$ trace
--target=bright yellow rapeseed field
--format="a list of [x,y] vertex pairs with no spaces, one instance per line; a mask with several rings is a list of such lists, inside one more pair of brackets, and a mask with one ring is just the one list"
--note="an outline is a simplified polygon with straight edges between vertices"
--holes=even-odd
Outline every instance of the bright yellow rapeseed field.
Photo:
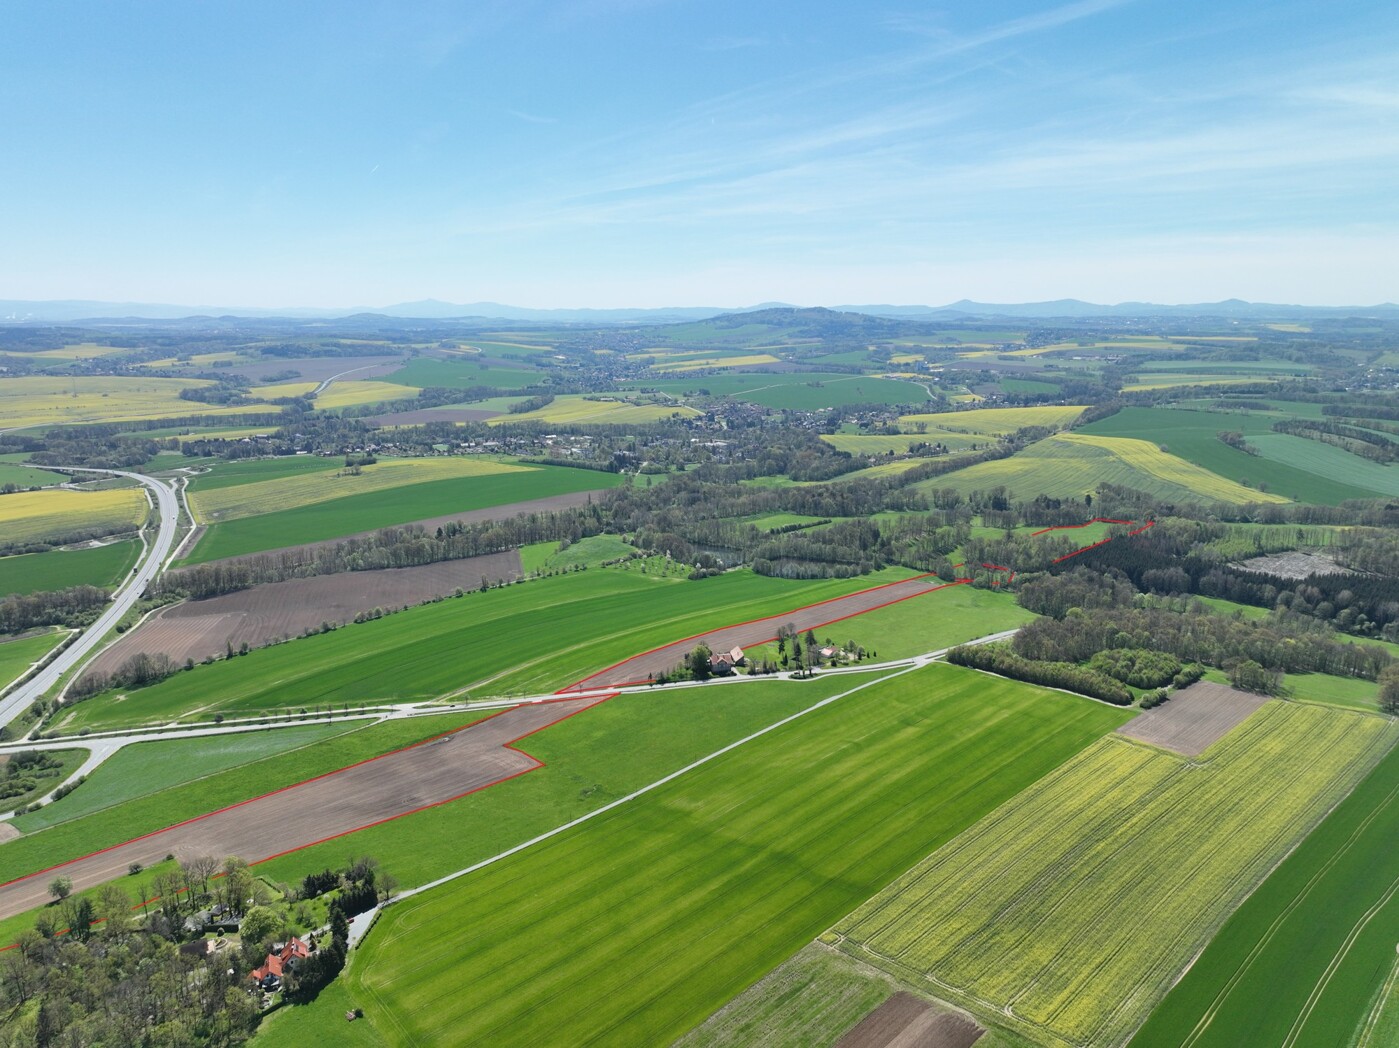
[[998,436],[1029,426],[1039,426],[1054,428],[1066,426],[1072,422],[1086,409],[1082,406],[1044,406],[974,409],[964,411],[906,415],[899,419],[905,429],[910,429],[921,424],[929,434],[940,431]]
[[844,951],[1013,1025],[1036,1043],[1057,1046],[1123,1044],[1230,913],[1328,810],[1391,748],[1399,726],[1385,717],[1304,704],[1273,702],[1261,709],[1193,762],[1116,736],[1101,740],[914,867],[835,927]]
[[479,458],[446,457],[411,459],[388,459],[362,467],[359,475],[352,475],[340,464],[325,470],[202,491],[192,490],[188,496],[191,509],[198,523],[209,524],[286,510],[349,496],[390,489],[424,482],[522,471],[528,467]]
[[134,420],[203,415],[232,415],[266,411],[264,404],[230,407],[179,399],[180,389],[211,385],[208,381],[188,379],[92,376],[65,377],[25,376],[0,382],[0,429],[90,422]]
[[141,488],[119,488],[95,491],[76,491],[60,489],[46,489],[35,492],[25,491],[0,496],[0,540],[3,544],[55,541],[81,536],[88,537],[134,530],[144,522],[150,506]]
[[1218,475],[1162,450],[1157,445],[1142,439],[1090,435],[1076,432],[1057,435],[1055,439],[1065,444],[1103,449],[1130,467],[1164,482],[1184,487],[1209,500],[1241,504],[1253,502],[1280,503],[1290,501],[1281,496],[1255,490]]
[[321,409],[333,409],[414,398],[421,392],[420,388],[379,381],[365,380],[336,382],[315,398],[314,406]]
[[780,359],[770,354],[757,354],[744,356],[729,356],[655,364],[652,370],[660,372],[680,372],[710,368],[733,368],[778,363]]

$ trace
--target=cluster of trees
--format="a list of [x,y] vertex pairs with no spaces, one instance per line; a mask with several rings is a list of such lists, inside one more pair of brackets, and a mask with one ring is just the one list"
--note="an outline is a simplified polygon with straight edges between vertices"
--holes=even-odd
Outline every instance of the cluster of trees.
[[1259,453],[1256,447],[1248,443],[1243,433],[1236,431],[1221,431],[1216,435],[1220,441],[1231,447],[1257,457]]
[[539,395],[528,397],[509,406],[508,413],[515,414],[522,414],[543,409],[554,402],[555,396],[551,392]]
[[109,600],[109,591],[94,586],[81,585],[62,590],[11,596],[0,601],[0,634],[17,633],[38,627],[53,625],[80,627],[88,625],[99,617]]
[[1025,658],[1043,661],[1086,662],[1099,652],[1111,649],[1149,649],[1170,654],[1181,660],[1229,669],[1239,660],[1252,660],[1267,669],[1293,673],[1316,672],[1374,680],[1393,659],[1379,646],[1338,642],[1330,631],[1320,630],[1305,621],[1274,617],[1261,621],[1215,615],[1205,610],[1178,612],[1156,607],[1115,607],[1071,610],[1060,619],[1043,618],[1025,625],[1012,641],[1015,652]]
[[1171,682],[1183,668],[1179,659],[1167,653],[1145,649],[1124,649],[1118,648],[1098,652],[1089,659],[1088,668],[1134,687],[1145,689],[1159,688]]
[[153,653],[139,652],[126,659],[111,673],[91,670],[84,673],[70,685],[68,695],[76,701],[112,688],[137,688],[156,683],[183,669],[193,668],[193,661],[188,659],[183,666],[164,653]]
[[1122,683],[1103,673],[1068,662],[1033,659],[1020,656],[1005,643],[959,646],[948,653],[948,660],[953,663],[987,671],[1018,680],[1086,695],[1120,706],[1132,705],[1133,695]]
[[38,788],[40,779],[55,778],[62,767],[61,762],[48,753],[32,750],[25,750],[10,754],[3,768],[3,773],[0,777],[0,801],[27,794]]
[[1376,462],[1387,463],[1399,460],[1399,443],[1370,430],[1329,420],[1285,419],[1274,422],[1271,428],[1275,431],[1300,436],[1341,447],[1349,452]]

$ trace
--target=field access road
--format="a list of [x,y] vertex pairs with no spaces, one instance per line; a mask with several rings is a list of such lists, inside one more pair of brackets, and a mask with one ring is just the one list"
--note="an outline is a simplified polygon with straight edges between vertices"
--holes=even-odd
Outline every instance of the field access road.
[[544,766],[537,759],[513,747],[514,742],[603,701],[604,696],[543,702],[498,712],[439,737],[220,810],[0,885],[0,920],[47,903],[47,886],[56,872],[70,878],[76,891],[125,875],[133,862],[151,867],[172,853],[178,857],[235,855],[254,863],[449,801]]
[[103,614],[31,681],[15,689],[0,702],[0,726],[7,725],[36,700],[47,692],[61,677],[93,651],[117,622],[136,604],[144,590],[159,572],[172,546],[178,529],[179,506],[173,489],[165,483],[139,473],[84,467],[53,467],[84,472],[95,472],[132,479],[142,484],[151,496],[158,522],[158,529],[154,540],[148,542],[144,558],[114,595]]

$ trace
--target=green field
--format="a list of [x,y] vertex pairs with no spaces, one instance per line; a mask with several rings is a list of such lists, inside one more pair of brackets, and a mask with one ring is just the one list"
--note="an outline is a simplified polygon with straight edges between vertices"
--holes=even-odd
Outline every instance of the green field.
[[623,479],[619,474],[548,466],[483,477],[464,477],[432,481],[342,498],[209,526],[191,555],[181,563],[198,563],[349,535],[447,514],[470,511],[573,492],[595,490],[616,486]]
[[43,591],[53,591],[80,585],[92,585],[107,588],[114,586],[124,579],[134,565],[142,547],[137,542],[128,540],[91,548],[53,551],[0,558],[0,598],[15,593],[25,594]]
[[522,549],[522,561],[526,571],[563,571],[585,567],[597,567],[607,561],[615,560],[638,552],[637,548],[616,535],[604,534],[583,538],[561,550],[558,542],[541,543],[529,548],[532,554],[527,559]]
[[0,461],[0,487],[12,484],[20,488],[41,487],[64,483],[73,479],[66,475],[39,468],[11,462]]
[[5,814],[39,800],[46,796],[62,784],[90,755],[90,750],[79,748],[48,750],[45,754],[58,762],[58,766],[34,777],[34,787],[24,792],[0,799],[0,814]]
[[722,396],[775,409],[812,410],[864,403],[877,403],[891,405],[913,405],[925,403],[929,398],[927,390],[915,383],[863,375],[805,372],[783,372],[779,373],[748,373],[696,376],[680,379],[647,380],[632,384],[635,388],[660,391],[676,396]]
[[1399,495],[1399,467],[1379,463],[1360,457],[1333,445],[1289,434],[1270,433],[1250,438],[1250,442],[1258,448],[1263,458],[1302,469],[1318,477],[1330,478],[1366,490],[1368,497]]
[[476,478],[520,472],[532,468],[494,458],[457,456],[416,458],[385,458],[360,467],[346,468],[342,460],[319,459],[323,469],[191,492],[187,501],[199,524],[214,524],[276,512],[284,512],[319,503],[362,497],[378,492],[437,482]]
[[67,635],[65,631],[46,631],[14,639],[0,638],[0,689],[4,687],[27,672],[30,666],[54,648]]
[[961,584],[923,595],[843,621],[816,631],[823,640],[828,634],[838,644],[852,638],[860,646],[876,651],[879,659],[896,659],[937,650],[990,634],[1017,627],[1038,617],[1019,606],[1010,595]]
[[1229,914],[1328,810],[1388,752],[1399,732],[1389,719],[1309,705],[1273,702],[1207,750],[1197,763],[1117,736],[1104,739],[905,874],[835,927],[842,949],[1045,1045],[1117,1044],[1133,1032]]
[[1234,913],[1132,1041],[1132,1048],[1230,1048],[1245,1045],[1285,1045],[1308,1048],[1357,1045],[1357,1034],[1373,1014],[1379,1026],[1362,1048],[1392,1046],[1396,1025],[1379,1025],[1385,1017],[1376,1013],[1381,989],[1396,967],[1395,945],[1399,938],[1399,770],[1399,749],[1393,751]]
[[469,690],[475,696],[549,692],[640,652],[708,629],[777,613],[914,574],[903,568],[860,578],[812,581],[784,580],[738,571],[696,582],[650,577],[618,570],[599,570],[551,577],[448,600],[264,649],[181,673],[115,701],[111,693],[79,703],[58,725],[64,732],[164,723],[178,717],[207,719],[218,713],[243,715],[272,710],[371,705],[383,701],[428,700]]
[[1236,480],[1247,479],[1253,487],[1265,483],[1270,491],[1301,501],[1333,505],[1345,500],[1374,497],[1374,492],[1351,481],[1342,474],[1309,471],[1301,462],[1246,453],[1221,442],[1216,435],[1222,431],[1240,431],[1252,445],[1263,438],[1281,438],[1314,448],[1333,451],[1351,462],[1386,469],[1338,449],[1309,440],[1272,433],[1271,424],[1278,414],[1198,411],[1173,408],[1125,408],[1116,414],[1083,427],[1077,432],[1108,436],[1122,436],[1148,439],[1168,447],[1170,452],[1221,476]]
[[387,381],[414,387],[464,389],[475,387],[491,387],[514,390],[538,384],[546,378],[543,373],[534,370],[514,369],[484,365],[470,358],[450,359],[420,358],[413,360],[387,377]]
[[361,722],[327,724],[321,723],[208,737],[147,742],[126,746],[96,768],[81,788],[31,814],[15,819],[13,823],[22,833],[30,833],[218,773],[361,728]]
[[1178,457],[1160,452],[1154,444],[1138,439],[1107,438],[1079,431],[1039,440],[1012,457],[978,464],[913,485],[924,492],[948,488],[964,493],[1004,486],[1020,501],[1041,496],[1075,499],[1096,491],[1106,483],[1137,489],[1159,498],[1193,502],[1221,501],[1236,504],[1283,501],[1281,496],[1248,489]]
[[210,470],[192,477],[187,487],[191,495],[244,485],[322,472],[333,467],[341,460],[327,458],[317,455],[298,455],[282,457],[216,461]]
[[1363,710],[1378,711],[1378,686],[1376,682],[1352,677],[1342,677],[1319,673],[1303,674],[1285,674],[1283,683],[1290,691],[1290,697],[1298,700],[1317,702]]
[[[795,721],[609,813],[467,877],[389,909],[353,957],[345,978],[349,997],[366,1009],[366,1020],[390,1043],[439,1043],[447,1031],[458,1043],[669,1043],[780,962],[899,872],[1124,719],[1123,713],[1088,701],[938,665],[869,687]],[[284,1037],[331,1026],[337,1017],[313,1010],[272,1027]]]

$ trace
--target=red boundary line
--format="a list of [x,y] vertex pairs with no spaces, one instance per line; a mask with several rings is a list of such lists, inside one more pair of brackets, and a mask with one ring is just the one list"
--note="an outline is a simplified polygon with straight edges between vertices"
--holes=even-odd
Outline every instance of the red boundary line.
[[[816,602],[784,612],[756,617],[752,619],[720,626],[689,636],[665,643],[629,657],[609,666],[555,692],[558,695],[583,689],[587,682],[619,668],[627,663],[673,646],[698,640],[713,633],[723,630],[736,628],[787,615],[795,614],[835,602],[933,576],[934,572],[927,572],[904,579]],[[846,615],[811,628],[817,628],[852,616]],[[601,686],[606,687],[627,686],[614,684]],[[883,607],[898,601],[891,601],[878,607]],[[876,608],[866,610],[878,610]],[[921,592],[932,592],[928,590]]]
[[[426,745],[446,736],[487,721],[508,712],[510,707],[475,719],[422,740],[379,755],[361,760],[345,766],[191,818],[165,827],[19,877],[0,883],[1,888],[60,869],[69,864],[91,858],[125,846],[211,817],[342,773],[357,767]],[[561,699],[550,699],[543,702],[557,702]]]
[[[547,766],[546,762],[520,749],[517,744],[534,735],[615,697],[615,693],[602,696],[582,707],[506,742],[500,748],[512,750],[534,762],[532,766],[452,796],[275,853],[247,864],[250,868],[296,852],[433,808],[438,807],[519,777]],[[3,887],[124,846],[244,805],[392,755],[416,748],[522,707],[511,707],[410,745],[271,792],[127,841],[5,883]],[[161,895],[133,904],[132,911],[160,901]],[[579,701],[571,698],[546,699],[529,705],[546,705],[566,701]],[[0,947],[0,952],[16,948],[18,943]],[[64,929],[54,934],[68,934],[72,929]],[[102,923],[105,918],[98,918],[91,926]],[[221,872],[214,875],[215,880],[226,875]],[[188,889],[181,889],[179,895]]]
[[[817,630],[833,624],[839,622],[891,606],[898,603],[944,589],[970,583],[974,580],[967,578],[945,583],[899,597],[876,606],[858,611],[809,626],[808,630]],[[611,684],[609,687],[618,688],[641,685],[654,682],[649,678]],[[749,643],[764,644],[769,643],[776,639],[776,636]],[[733,627],[720,627],[710,633],[725,629],[734,628]],[[679,644],[695,638],[686,638],[685,640],[673,642]],[[871,592],[875,589],[884,588],[882,587],[875,587],[868,591],[861,592]],[[816,607],[825,602],[820,602],[816,604],[810,606]],[[706,634],[699,634],[698,637],[706,636]],[[605,673],[609,670],[604,670],[600,673]],[[919,576],[920,579],[928,576]],[[745,625],[748,623],[741,623],[740,625]],[[666,645],[662,647],[668,647],[671,645]],[[638,658],[642,656],[636,656],[633,658]],[[622,665],[626,663],[620,663],[617,665]],[[761,620],[751,620],[754,621],[763,621]],[[662,649],[653,649],[653,651],[658,650]],[[629,659],[624,661],[633,661]],[[796,609],[799,611],[804,609]]]

